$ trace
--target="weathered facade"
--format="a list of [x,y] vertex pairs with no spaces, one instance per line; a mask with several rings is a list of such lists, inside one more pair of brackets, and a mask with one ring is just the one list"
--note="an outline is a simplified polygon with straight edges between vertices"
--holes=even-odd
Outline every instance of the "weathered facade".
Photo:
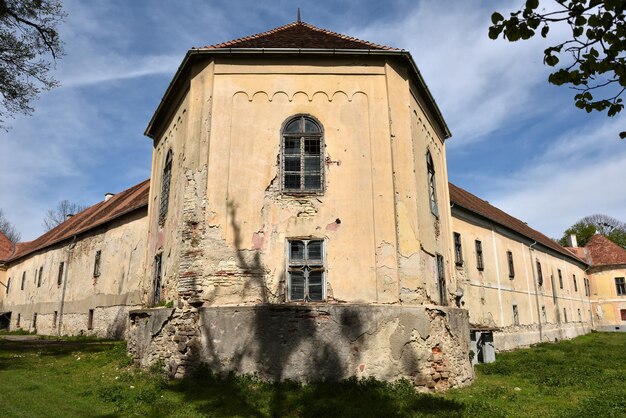
[[[486,333],[497,351],[508,350],[541,342],[572,338],[590,332],[592,324],[587,264],[549,238],[463,189],[450,185],[451,197],[455,272],[458,284],[463,291],[462,304],[469,312],[470,324],[475,342]],[[478,355],[482,354],[478,341]]]
[[[190,363],[207,362],[216,371],[256,372],[271,378],[304,380],[323,377],[372,376],[388,379],[413,376],[421,386],[443,388],[471,381],[466,311],[453,306],[454,277],[450,266],[450,221],[444,141],[450,134],[408,53],[360,41],[297,22],[256,36],[189,52],[146,132],[154,139],[147,261],[152,260],[154,303],[162,300],[175,306],[167,315],[157,309],[132,312],[130,350],[143,365],[164,359],[171,375],[184,376]],[[336,362],[314,362],[324,351],[335,356]]]
[[11,329],[21,329],[45,335],[92,335],[111,338],[123,338],[127,327],[129,308],[145,306],[145,297],[143,293],[144,263],[147,223],[146,211],[149,182],[146,181],[85,210],[33,241],[19,244],[5,262],[3,296],[0,300],[0,310]]
[[218,373],[254,373],[266,379],[316,380],[371,376],[389,380],[409,377],[421,390],[443,390],[472,382],[471,360],[487,362],[486,340],[496,351],[577,336],[598,327],[621,325],[626,314],[622,282],[626,271],[626,255],[612,248],[610,260],[578,249],[567,250],[532,228],[447,181],[445,141],[451,135],[410,54],[296,22],[258,35],[189,51],[145,132],[153,141],[152,178],[83,211],[34,241],[15,245],[0,235],[0,327],[33,330],[46,335],[84,334],[127,339],[130,355],[142,366],[162,363],[170,376],[183,377],[200,362]]
[[589,272],[591,283],[592,310],[593,314],[594,328],[601,331],[617,331],[626,332],[626,250],[599,234],[595,234],[584,247],[567,247],[590,265]]

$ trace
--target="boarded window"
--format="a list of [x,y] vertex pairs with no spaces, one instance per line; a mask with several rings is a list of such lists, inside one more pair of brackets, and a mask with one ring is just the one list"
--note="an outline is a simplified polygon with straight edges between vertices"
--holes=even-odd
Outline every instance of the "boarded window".
[[64,262],[60,262],[59,267],[57,282],[57,286],[58,284],[60,286],[63,282],[64,264]]
[[25,286],[26,274],[26,272],[23,272],[22,276],[21,285],[21,290],[24,290]]
[[460,233],[454,232],[454,238],[455,260],[455,264],[458,266],[462,266],[463,264],[462,248],[461,237]]
[[537,275],[538,285],[541,286],[543,285],[543,277],[542,273],[541,264],[539,260],[536,261]]
[[170,185],[171,181],[172,169],[173,154],[170,148],[166,156],[162,173],[161,190],[161,196],[159,210],[159,222],[162,223],[165,221],[167,215],[169,203]]
[[619,277],[615,278],[616,291],[617,295],[626,295],[626,287],[625,278],[623,277]]
[[513,324],[517,326],[520,324],[519,318],[519,314],[518,305],[513,305]]
[[88,312],[88,321],[87,328],[88,330],[92,330],[93,329],[94,311],[95,310],[91,309]]
[[566,308],[563,308],[564,319],[564,323],[565,321],[567,324],[568,320],[567,316],[567,312]]
[[325,260],[324,241],[319,239],[305,240],[296,239],[298,240],[288,240],[288,250],[289,300],[294,301],[321,301],[325,299]]
[[323,132],[320,124],[309,116],[300,115],[290,119],[284,126],[282,133],[281,154],[282,190],[286,192],[302,193],[323,192],[323,170],[324,166],[323,155]]
[[563,289],[563,284],[562,273],[560,269],[557,269],[558,273],[559,285],[560,289]]
[[477,269],[482,271],[483,269],[484,271],[484,263],[482,246],[482,242],[479,240],[475,240],[476,259]]
[[509,273],[509,278],[513,279],[515,275],[514,266],[513,255],[511,251],[507,251],[507,258]]
[[445,267],[444,269],[444,259],[442,255],[437,254],[436,258],[437,266],[438,279],[439,301],[440,305],[444,305],[444,306],[448,304],[446,292]]
[[162,282],[162,254],[156,254],[154,261],[154,268],[153,289],[153,293],[152,304],[156,305],[160,302],[161,298]]
[[39,271],[37,283],[37,287],[41,287],[42,282],[43,266],[40,266]]
[[438,216],[438,210],[436,189],[435,168],[433,160],[429,150],[426,155],[427,169],[427,176],[429,192],[429,197],[431,212],[436,216]]
[[100,276],[100,268],[101,256],[101,252],[99,249],[95,254],[93,276],[96,277]]
[[584,278],[584,284],[585,292],[585,296],[589,296],[590,294],[590,290],[589,285],[590,287],[589,280],[586,278]]
[[578,289],[577,282],[575,274],[573,276],[574,291],[577,292],[578,292]]
[[621,309],[621,319],[622,321],[626,321],[626,309]]

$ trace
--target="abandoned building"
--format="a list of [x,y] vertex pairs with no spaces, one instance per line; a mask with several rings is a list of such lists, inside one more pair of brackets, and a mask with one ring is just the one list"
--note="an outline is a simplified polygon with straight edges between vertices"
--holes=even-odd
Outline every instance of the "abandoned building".
[[143,266],[146,248],[148,180],[116,195],[107,195],[104,200],[71,217],[61,224],[33,241],[5,247],[5,251],[0,253],[0,282],[4,284],[4,291],[0,291],[0,313],[3,323],[13,329],[35,330],[41,335],[66,335],[89,334],[109,338],[124,338],[129,309],[145,306],[147,299],[142,290],[147,287],[144,283]]
[[[99,202],[33,241],[14,245],[0,235],[0,313],[3,327],[29,329],[47,335],[84,334],[127,339],[130,354],[144,367],[161,361],[171,376],[184,377],[196,363],[205,363],[216,373],[255,373],[265,379],[317,380],[372,376],[381,379],[411,378],[422,390],[442,390],[472,382],[472,361],[489,361],[495,351],[580,335],[591,330],[594,281],[589,265],[598,261],[576,255],[518,220],[448,182],[444,143],[451,135],[409,52],[348,37],[298,21],[257,35],[188,51],[145,131],[153,143],[151,179]],[[626,266],[622,257],[611,265]]]
[[589,284],[591,288],[587,291],[591,294],[594,329],[601,331],[617,331],[626,332],[626,250],[602,235],[596,233],[584,247],[577,247],[576,236],[572,237],[572,247],[566,247],[580,258],[589,264],[589,274],[592,279]]

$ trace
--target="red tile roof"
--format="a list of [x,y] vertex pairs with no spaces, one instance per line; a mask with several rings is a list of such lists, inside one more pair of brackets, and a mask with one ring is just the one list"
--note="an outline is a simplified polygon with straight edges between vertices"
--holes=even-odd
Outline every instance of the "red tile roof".
[[0,233],[0,261],[6,260],[13,254],[14,250],[14,245],[8,237],[1,232]]
[[585,247],[589,254],[592,266],[612,265],[621,264],[626,264],[626,250],[621,247],[604,236],[596,233],[588,242]]
[[585,249],[582,247],[563,247],[565,248],[579,258],[587,263],[589,263]]
[[316,27],[304,22],[295,22],[264,32],[217,44],[204,47],[209,49],[232,48],[285,48],[308,49],[350,49],[397,50],[397,49],[365,41],[359,39]]
[[522,221],[493,206],[486,201],[481,199],[465,190],[449,182],[450,198],[451,203],[452,203],[481,216],[502,226],[537,242],[559,253],[577,261],[582,261],[559,244],[540,232],[530,227]]
[[17,249],[15,253],[8,261],[13,261],[39,250],[95,228],[120,217],[137,209],[144,207],[148,205],[148,195],[150,182],[147,180],[115,195],[107,201],[102,201],[80,212],[38,238],[32,241],[17,244]]

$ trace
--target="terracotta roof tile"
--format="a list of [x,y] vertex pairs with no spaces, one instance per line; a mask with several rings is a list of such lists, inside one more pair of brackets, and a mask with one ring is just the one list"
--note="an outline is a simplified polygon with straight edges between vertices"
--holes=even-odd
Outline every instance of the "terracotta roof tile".
[[570,258],[580,261],[581,260],[556,242],[551,239],[540,232],[530,227],[525,223],[519,219],[515,218],[465,190],[449,182],[450,196],[450,202],[457,205],[496,223],[537,242],[553,250]]
[[35,251],[42,249],[89,230],[102,225],[136,209],[147,206],[150,182],[147,180],[115,195],[107,201],[102,201],[92,206],[73,216],[61,224],[32,241],[17,244],[17,248],[15,254],[8,260],[12,261],[25,256]]
[[588,242],[585,247],[590,256],[592,266],[610,265],[621,264],[626,264],[626,250],[621,247],[604,236],[596,233]]
[[0,261],[6,260],[13,254],[15,246],[14,245],[8,237],[1,232],[0,233]]
[[397,50],[397,49],[365,41],[359,39],[316,27],[304,22],[295,22],[264,32],[218,44],[203,47],[209,49],[232,48],[285,48],[308,49],[359,49],[388,50]]
[[582,247],[563,247],[565,248],[579,258],[587,263],[589,263],[588,259],[587,258],[587,254],[584,248]]

